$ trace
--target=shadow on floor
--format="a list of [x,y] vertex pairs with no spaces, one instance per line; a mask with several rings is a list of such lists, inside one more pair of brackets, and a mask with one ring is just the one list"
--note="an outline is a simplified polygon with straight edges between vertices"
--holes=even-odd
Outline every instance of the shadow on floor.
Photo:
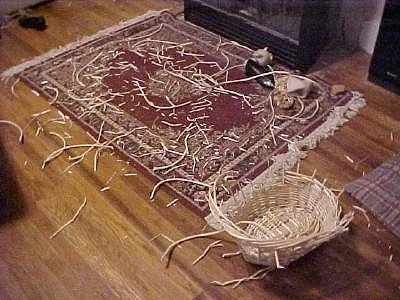
[[9,161],[8,156],[5,150],[0,140],[0,225],[8,221],[15,219],[19,217],[23,214],[23,205],[19,186],[14,176],[13,168]]
[[307,74],[309,74],[320,70],[341,61],[350,56],[360,50],[354,49],[356,48],[346,47],[344,44],[332,42],[323,49],[323,50],[316,60],[316,62],[311,66],[309,70],[307,70]]

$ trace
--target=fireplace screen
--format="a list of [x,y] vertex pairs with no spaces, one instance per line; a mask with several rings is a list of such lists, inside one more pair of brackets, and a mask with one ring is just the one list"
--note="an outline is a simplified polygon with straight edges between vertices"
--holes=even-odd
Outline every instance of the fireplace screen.
[[255,23],[263,27],[267,30],[273,31],[277,34],[281,34],[295,41],[299,40],[300,29],[304,6],[302,1],[294,0],[288,0],[284,1],[272,0],[267,1],[263,0],[238,0],[234,1],[228,0],[205,0],[204,3],[231,14],[239,16]]
[[326,26],[329,7],[329,1],[325,0],[305,1],[291,0],[185,0],[185,19],[231,39],[239,42],[254,49],[268,47],[280,61],[290,66],[303,70],[307,69],[313,62],[324,45],[327,34]]

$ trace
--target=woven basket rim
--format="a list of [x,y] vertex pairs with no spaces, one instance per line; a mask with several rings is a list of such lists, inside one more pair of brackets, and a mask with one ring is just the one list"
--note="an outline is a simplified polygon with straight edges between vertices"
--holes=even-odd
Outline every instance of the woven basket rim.
[[346,214],[340,219],[341,211],[338,201],[339,196],[334,194],[334,192],[325,185],[326,181],[325,179],[322,183],[315,178],[316,172],[314,172],[311,176],[302,174],[298,172],[284,170],[281,177],[276,175],[276,180],[272,183],[264,187],[266,192],[272,186],[283,186],[290,184],[291,180],[300,181],[310,184],[316,185],[320,190],[327,194],[327,196],[333,204],[333,214],[335,222],[328,227],[332,229],[329,230],[320,231],[297,237],[270,239],[250,236],[247,232],[231,220],[229,216],[222,211],[219,206],[216,197],[216,192],[218,181],[222,175],[221,175],[216,179],[212,188],[210,188],[207,196],[211,213],[229,235],[239,240],[261,246],[265,247],[269,246],[277,248],[281,248],[293,246],[312,240],[330,239],[332,237],[342,232],[347,230],[348,225],[351,221],[353,216],[353,211]]

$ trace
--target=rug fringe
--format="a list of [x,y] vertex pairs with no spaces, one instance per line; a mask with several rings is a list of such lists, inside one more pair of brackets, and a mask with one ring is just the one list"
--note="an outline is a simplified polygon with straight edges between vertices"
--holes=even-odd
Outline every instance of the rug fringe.
[[[306,150],[315,148],[320,140],[328,137],[334,134],[335,131],[352,117],[356,115],[362,107],[366,106],[366,102],[361,93],[353,91],[351,100],[346,105],[335,107],[333,111],[329,114],[326,121],[313,131],[310,135],[299,141],[295,141],[288,145],[289,151],[285,153],[276,155],[272,158],[273,164],[266,170],[252,181],[252,184],[248,184],[233,196],[222,204],[221,207],[222,212],[228,215],[233,212],[246,201],[247,196],[252,192],[251,189],[255,186],[267,185],[273,183],[278,175],[284,170],[294,167],[299,161],[307,156]],[[217,230],[221,229],[221,226],[210,213],[205,219],[210,226]]]
[[123,28],[152,17],[158,16],[162,13],[168,11],[168,9],[158,11],[149,11],[142,15],[132,19],[124,21],[122,21],[115,25],[106,28],[92,35],[85,36],[75,41],[59,47],[52,49],[45,53],[35,57],[18,65],[12,67],[8,69],[0,74],[0,81],[6,81],[15,75],[34,65],[39,64],[58,55],[70,50],[76,48],[81,45],[92,41],[98,38],[109,34]]

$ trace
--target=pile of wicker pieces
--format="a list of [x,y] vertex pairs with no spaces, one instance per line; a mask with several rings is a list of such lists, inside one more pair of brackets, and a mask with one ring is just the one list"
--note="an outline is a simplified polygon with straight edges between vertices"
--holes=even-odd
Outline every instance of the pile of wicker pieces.
[[306,254],[323,243],[346,231],[353,217],[352,211],[341,217],[341,208],[338,203],[338,196],[329,188],[315,178],[315,173],[309,177],[298,172],[285,171],[271,184],[254,189],[236,209],[228,214],[221,211],[216,196],[217,180],[209,193],[208,199],[211,213],[223,230],[235,239],[245,260],[251,263],[271,267],[271,269],[283,267]]
[[[198,238],[208,238],[216,234],[225,233],[234,239],[240,250],[236,253],[227,253],[228,257],[232,255],[241,254],[246,261],[255,264],[265,266],[250,276],[231,280],[224,282],[212,281],[212,283],[220,286],[233,285],[233,289],[245,281],[263,279],[271,270],[285,267],[325,242],[348,230],[349,225],[353,217],[353,210],[343,215],[338,202],[339,195],[325,185],[325,181],[321,182],[316,179],[315,172],[310,176],[301,174],[298,172],[284,171],[267,183],[252,188],[249,193],[240,192],[247,197],[240,200],[240,205],[232,207],[228,210],[221,206],[217,198],[217,192],[224,183],[228,183],[232,176],[228,175],[219,175],[209,189],[207,198],[211,214],[213,218],[212,226],[219,229],[215,231],[197,234],[183,238],[172,243],[166,250],[160,260],[166,259],[168,265],[174,248],[184,242]],[[221,241],[216,241],[209,246],[201,257],[204,257],[211,246]]]

